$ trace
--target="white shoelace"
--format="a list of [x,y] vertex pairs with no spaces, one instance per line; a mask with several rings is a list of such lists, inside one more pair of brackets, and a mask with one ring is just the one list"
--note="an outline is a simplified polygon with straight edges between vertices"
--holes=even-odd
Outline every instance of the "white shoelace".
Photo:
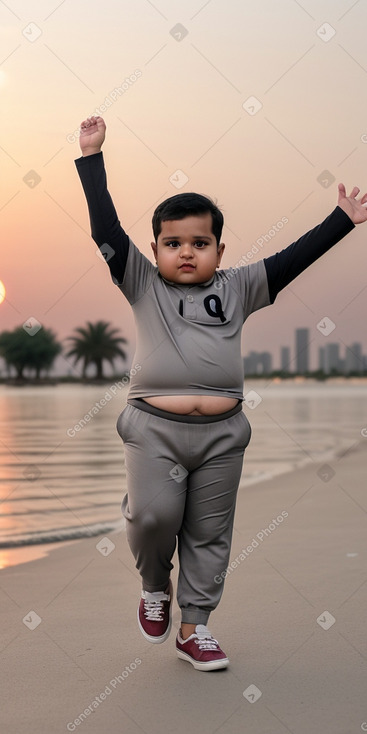
[[205,625],[197,625],[195,634],[197,635],[195,642],[198,646],[200,650],[215,650],[219,648],[219,644],[217,640],[212,636],[208,629]]
[[[168,601],[170,597],[163,592],[146,592],[146,596],[144,602],[144,615],[148,621],[163,621],[163,601]],[[153,595],[159,597],[154,600]]]

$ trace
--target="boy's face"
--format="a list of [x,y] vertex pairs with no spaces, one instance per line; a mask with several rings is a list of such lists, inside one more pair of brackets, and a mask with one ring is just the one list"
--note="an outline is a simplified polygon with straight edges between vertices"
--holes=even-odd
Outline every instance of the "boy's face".
[[217,247],[216,239],[212,231],[212,218],[209,211],[203,215],[192,215],[179,220],[161,222],[161,231],[158,237],[157,244],[153,241],[151,244],[159,271],[164,278],[175,283],[188,284],[203,283],[211,278],[220,264],[225,246],[223,242]]

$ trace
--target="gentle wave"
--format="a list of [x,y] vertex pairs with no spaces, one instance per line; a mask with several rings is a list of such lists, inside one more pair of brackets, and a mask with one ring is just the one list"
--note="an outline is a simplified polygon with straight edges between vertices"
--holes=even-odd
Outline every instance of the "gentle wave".
[[52,531],[38,531],[34,533],[29,533],[22,536],[10,538],[0,542],[0,549],[11,548],[33,545],[38,545],[50,543],[54,543],[97,536],[103,534],[117,532],[125,529],[125,523],[124,519],[113,523],[98,523],[87,528],[59,528]]

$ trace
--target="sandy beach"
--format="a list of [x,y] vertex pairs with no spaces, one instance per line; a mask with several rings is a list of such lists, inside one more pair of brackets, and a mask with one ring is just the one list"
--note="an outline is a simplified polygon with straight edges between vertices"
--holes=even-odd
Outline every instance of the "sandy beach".
[[[175,599],[171,637],[162,645],[151,645],[141,636],[135,619],[141,583],[124,532],[73,542],[62,546],[55,544],[47,557],[4,569],[0,574],[1,604],[1,731],[5,734],[57,734],[70,731],[117,734],[157,734],[166,731],[208,734],[285,734],[356,734],[367,729],[367,639],[365,625],[367,598],[366,569],[366,497],[367,439],[363,438],[328,466],[315,464],[239,491],[231,556],[222,601],[207,623],[231,661],[227,671],[198,672],[188,663],[177,658],[174,643],[181,616]],[[178,558],[174,553],[172,579],[176,589]]]

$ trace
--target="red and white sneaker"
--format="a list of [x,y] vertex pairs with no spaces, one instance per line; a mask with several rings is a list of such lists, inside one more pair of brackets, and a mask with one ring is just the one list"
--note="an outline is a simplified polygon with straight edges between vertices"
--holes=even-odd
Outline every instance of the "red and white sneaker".
[[217,640],[213,637],[205,625],[199,624],[195,627],[195,632],[185,640],[182,639],[180,634],[181,630],[179,630],[176,640],[176,649],[178,657],[191,663],[195,669],[206,671],[228,667],[229,660],[220,647]]
[[150,592],[142,590],[140,603],[137,612],[138,623],[140,630],[145,638],[152,643],[163,643],[168,637],[170,633],[172,624],[172,605],[173,589],[171,579],[166,591]]

